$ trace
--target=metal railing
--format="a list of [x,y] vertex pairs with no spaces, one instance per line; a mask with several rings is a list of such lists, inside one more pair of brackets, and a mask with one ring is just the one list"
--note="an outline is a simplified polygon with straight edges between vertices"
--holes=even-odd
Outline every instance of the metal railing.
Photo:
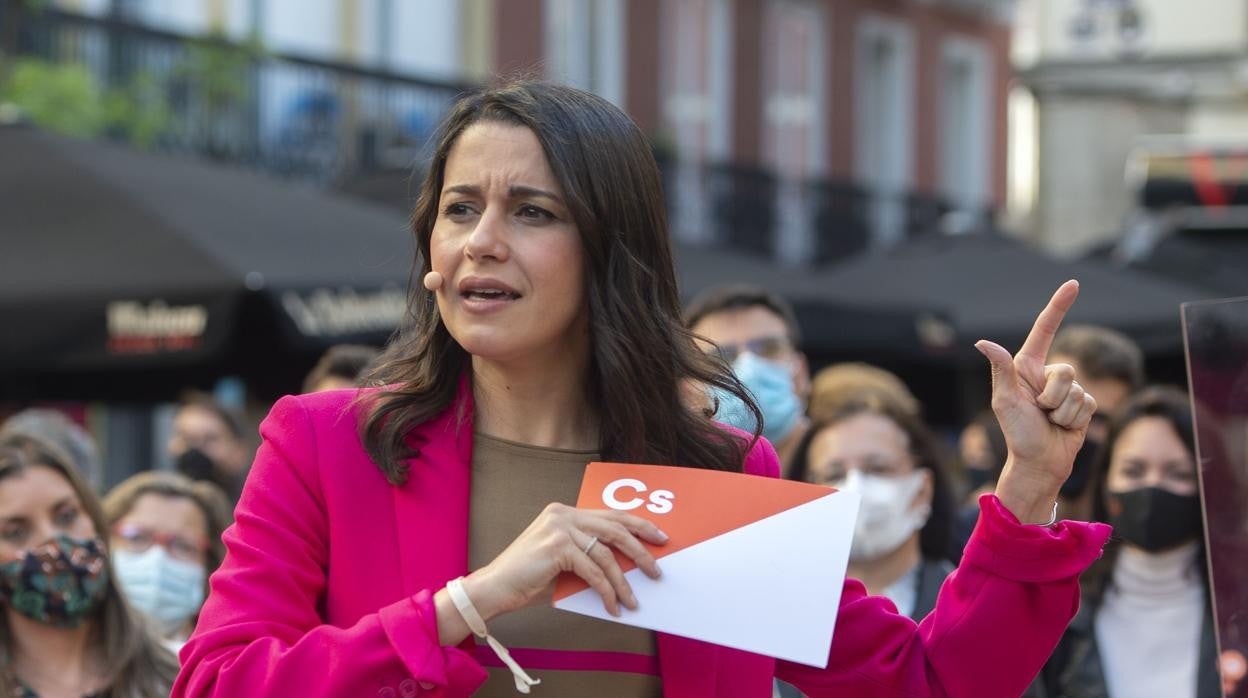
[[[421,79],[347,64],[269,52],[261,46],[188,36],[144,26],[120,17],[91,17],[47,8],[23,13],[14,33],[13,16],[4,16],[0,31],[16,34],[18,55],[85,67],[101,87],[127,93],[157,127],[151,145],[166,150],[189,152],[232,163],[250,165],[278,175],[333,186],[398,205],[410,204],[401,194],[400,174],[417,166],[429,137],[456,97],[474,86]],[[689,164],[661,161],[673,226],[682,239],[698,244],[720,245],[795,265],[818,266],[934,231],[951,206],[937,197],[912,192],[869,189],[853,181],[831,179],[781,180],[773,170],[725,163]],[[992,212],[978,211],[971,214],[986,221]]]
[[161,149],[192,152],[225,161],[248,164],[282,175],[329,185],[365,171],[411,168],[436,125],[457,96],[472,86],[424,79],[364,67],[266,51],[263,46],[190,36],[144,26],[118,17],[92,17],[51,9],[23,13],[16,31],[18,56],[84,66],[102,89],[126,95],[146,111],[138,116],[156,124],[151,144]]
[[886,248],[913,238],[945,232],[950,223],[968,230],[992,225],[993,210],[985,209],[966,211],[957,219],[945,217],[958,208],[938,196],[911,191],[871,189],[850,180],[819,178],[785,181],[768,169],[727,164],[698,165],[664,162],[675,233],[689,243],[726,246],[755,255],[774,258],[791,265],[816,266],[831,263],[871,249]]

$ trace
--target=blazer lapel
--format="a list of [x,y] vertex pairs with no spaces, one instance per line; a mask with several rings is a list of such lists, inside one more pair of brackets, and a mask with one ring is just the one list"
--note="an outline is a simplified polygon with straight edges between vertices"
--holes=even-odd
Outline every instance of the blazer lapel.
[[408,480],[403,486],[393,488],[395,527],[399,548],[399,558],[404,593],[410,595],[424,589],[438,590],[448,581],[466,573],[472,448],[472,405],[470,385],[466,376],[461,382],[457,398],[442,414],[415,429],[409,437],[419,454],[409,461]]

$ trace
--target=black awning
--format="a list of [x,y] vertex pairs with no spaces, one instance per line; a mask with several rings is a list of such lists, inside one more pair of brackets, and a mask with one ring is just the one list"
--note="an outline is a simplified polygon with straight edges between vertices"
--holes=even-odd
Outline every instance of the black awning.
[[238,362],[257,357],[316,351],[340,341],[383,342],[401,319],[414,246],[401,213],[232,168],[49,135],[30,128],[5,127],[0,129],[0,276],[0,375],[216,366],[225,371],[237,370]]
[[1117,328],[1135,339],[1148,353],[1178,355],[1182,352],[1179,303],[1218,296],[1208,289],[1095,260],[1066,261],[1053,258],[1019,242],[992,233],[918,238],[891,249],[856,256],[831,267],[807,271],[787,269],[759,259],[717,251],[689,251],[679,255],[686,292],[717,282],[756,282],[786,296],[797,308],[810,351],[822,355],[946,361],[958,357],[977,362],[981,359],[971,346],[980,338],[992,339],[1012,348],[1020,345],[1039,310],[1062,282],[1073,277],[1081,281],[1082,293],[1068,320]]

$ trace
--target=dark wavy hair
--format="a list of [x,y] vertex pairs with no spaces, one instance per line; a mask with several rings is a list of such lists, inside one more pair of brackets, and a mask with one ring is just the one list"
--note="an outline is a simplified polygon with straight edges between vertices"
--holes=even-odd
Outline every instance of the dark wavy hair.
[[[1107,436],[1094,461],[1092,477],[1092,520],[1102,522],[1110,522],[1107,501],[1107,479],[1115,445],[1128,426],[1143,417],[1160,417],[1169,423],[1181,440],[1196,464],[1195,430],[1190,400],[1185,390],[1171,386],[1149,386],[1134,394],[1119,409],[1112,419]],[[1113,571],[1123,541],[1114,535],[1106,546],[1103,555],[1081,575],[1081,583],[1088,598],[1098,602],[1112,583]],[[1202,543],[1202,554],[1198,555],[1195,563],[1203,577],[1207,573],[1206,558],[1203,552],[1204,535],[1203,524],[1199,538]]]
[[465,96],[457,102],[434,136],[435,149],[410,219],[418,250],[411,286],[409,329],[393,343],[373,377],[393,384],[361,399],[368,401],[359,426],[365,450],[394,485],[407,481],[407,460],[418,452],[405,438],[413,427],[445,411],[453,402],[460,380],[470,368],[469,356],[450,334],[439,315],[434,295],[415,282],[429,270],[430,237],[437,216],[447,156],[456,139],[471,125],[484,122],[526,127],[536,135],[567,203],[583,244],[591,355],[588,380],[589,400],[600,408],[599,452],[604,459],[740,471],[749,442],[715,425],[704,406],[689,391],[715,385],[744,399],[759,425],[763,420],[756,404],[723,363],[702,353],[683,323],[659,172],[646,137],[629,117],[605,100],[585,91],[543,82],[519,81]]
[[824,430],[861,414],[879,415],[893,422],[907,435],[911,455],[915,458],[916,467],[931,471],[932,487],[931,512],[919,535],[921,555],[928,560],[953,560],[953,529],[955,504],[950,486],[948,472],[948,457],[937,439],[919,418],[885,401],[868,397],[850,399],[830,415],[811,425],[795,449],[789,479],[810,482],[810,449],[814,439]]

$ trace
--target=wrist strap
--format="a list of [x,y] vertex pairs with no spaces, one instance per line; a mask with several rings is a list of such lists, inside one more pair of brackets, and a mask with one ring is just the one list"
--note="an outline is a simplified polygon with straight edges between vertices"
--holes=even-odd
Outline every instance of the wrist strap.
[[1045,527],[1050,527],[1056,524],[1058,512],[1058,502],[1054,501],[1051,516],[1048,522],[1036,524],[1024,524],[1027,525]]
[[463,576],[447,582],[446,588],[451,599],[473,634],[485,640],[512,673],[517,691],[523,694],[529,694],[531,686],[539,684],[540,680],[531,678],[510,655],[507,649],[491,635],[489,634],[484,621],[462,586]]

